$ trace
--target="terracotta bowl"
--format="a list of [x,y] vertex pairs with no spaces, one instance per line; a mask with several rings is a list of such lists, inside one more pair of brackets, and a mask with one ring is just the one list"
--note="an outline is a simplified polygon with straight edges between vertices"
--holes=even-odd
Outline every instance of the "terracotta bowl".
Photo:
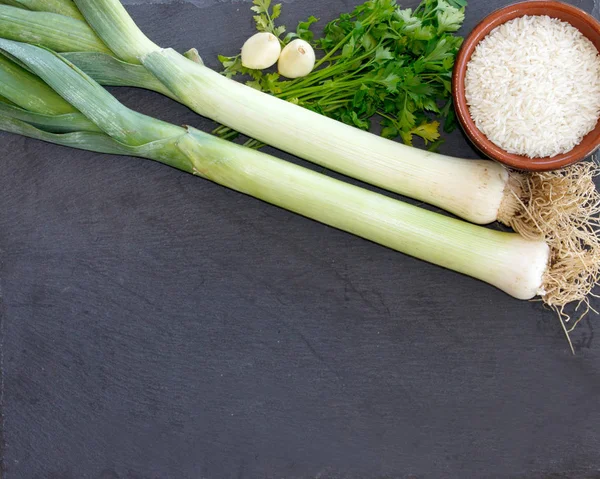
[[478,43],[496,27],[514,18],[526,15],[547,15],[569,23],[582,32],[596,47],[600,52],[600,22],[582,10],[567,4],[555,1],[535,0],[513,4],[495,11],[478,24],[464,42],[457,57],[453,73],[453,97],[458,120],[466,134],[474,144],[482,153],[490,158],[517,169],[535,171],[544,171],[557,169],[574,163],[584,159],[593,153],[600,145],[600,120],[592,132],[585,136],[581,143],[567,153],[553,157],[532,159],[527,157],[509,153],[491,142],[476,126],[470,115],[465,95],[465,78],[467,65]]

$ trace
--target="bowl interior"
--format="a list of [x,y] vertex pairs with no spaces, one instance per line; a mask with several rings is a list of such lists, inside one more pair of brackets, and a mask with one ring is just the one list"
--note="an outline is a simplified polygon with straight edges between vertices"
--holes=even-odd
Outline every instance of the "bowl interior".
[[529,158],[525,156],[510,154],[490,141],[476,126],[470,115],[465,94],[465,78],[467,65],[478,43],[496,27],[508,21],[521,16],[530,15],[546,15],[570,23],[592,42],[600,52],[600,23],[590,15],[574,6],[554,1],[534,0],[510,5],[494,12],[477,25],[464,42],[456,60],[453,76],[453,95],[457,116],[462,127],[471,140],[482,153],[491,158],[517,169],[538,171],[551,170],[563,167],[581,160],[593,153],[600,145],[600,120],[596,125],[595,129],[586,135],[580,144],[567,153],[549,158]]

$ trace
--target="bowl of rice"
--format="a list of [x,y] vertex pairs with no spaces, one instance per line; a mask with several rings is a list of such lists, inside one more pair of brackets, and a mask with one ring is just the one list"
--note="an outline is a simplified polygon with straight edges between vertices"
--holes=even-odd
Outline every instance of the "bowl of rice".
[[485,155],[515,169],[534,171],[546,171],[561,168],[584,159],[596,151],[600,144],[600,22],[582,10],[571,5],[555,1],[533,0],[510,5],[494,12],[477,25],[464,42],[457,57],[453,74],[453,97],[458,120],[466,134],[477,148]]

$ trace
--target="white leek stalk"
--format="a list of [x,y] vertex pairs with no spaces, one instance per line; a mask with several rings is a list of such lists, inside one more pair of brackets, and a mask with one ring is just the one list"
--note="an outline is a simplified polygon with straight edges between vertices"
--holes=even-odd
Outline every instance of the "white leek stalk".
[[[115,142],[114,152],[126,151],[168,164],[310,218],[416,257],[485,281],[520,299],[529,299],[542,292],[551,270],[549,248],[545,242],[527,240],[517,234],[496,231],[418,208],[261,153],[189,128],[185,129],[142,115],[125,107],[89,77],[51,52],[33,46],[0,39],[0,48],[18,59],[70,104],[90,120]],[[0,121],[0,128],[60,143],[62,135],[51,134],[31,127],[28,122],[12,118],[7,110],[8,117]],[[113,151],[107,143],[108,137],[91,142],[96,150]],[[66,144],[83,147],[67,134]],[[84,138],[92,138],[99,133],[84,132]],[[40,95],[40,89],[29,92],[32,96]]]

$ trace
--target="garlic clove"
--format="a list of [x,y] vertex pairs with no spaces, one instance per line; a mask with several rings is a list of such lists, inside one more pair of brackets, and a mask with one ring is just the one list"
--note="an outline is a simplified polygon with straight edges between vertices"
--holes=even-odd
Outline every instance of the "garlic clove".
[[269,32],[260,32],[249,38],[243,45],[241,52],[242,65],[247,68],[254,69],[265,69],[270,67],[276,63],[281,53],[281,47],[279,39]]
[[312,71],[315,65],[315,52],[311,45],[307,42],[300,39],[296,39],[288,44],[281,53],[278,64],[278,71],[284,77],[292,79],[306,76]]

